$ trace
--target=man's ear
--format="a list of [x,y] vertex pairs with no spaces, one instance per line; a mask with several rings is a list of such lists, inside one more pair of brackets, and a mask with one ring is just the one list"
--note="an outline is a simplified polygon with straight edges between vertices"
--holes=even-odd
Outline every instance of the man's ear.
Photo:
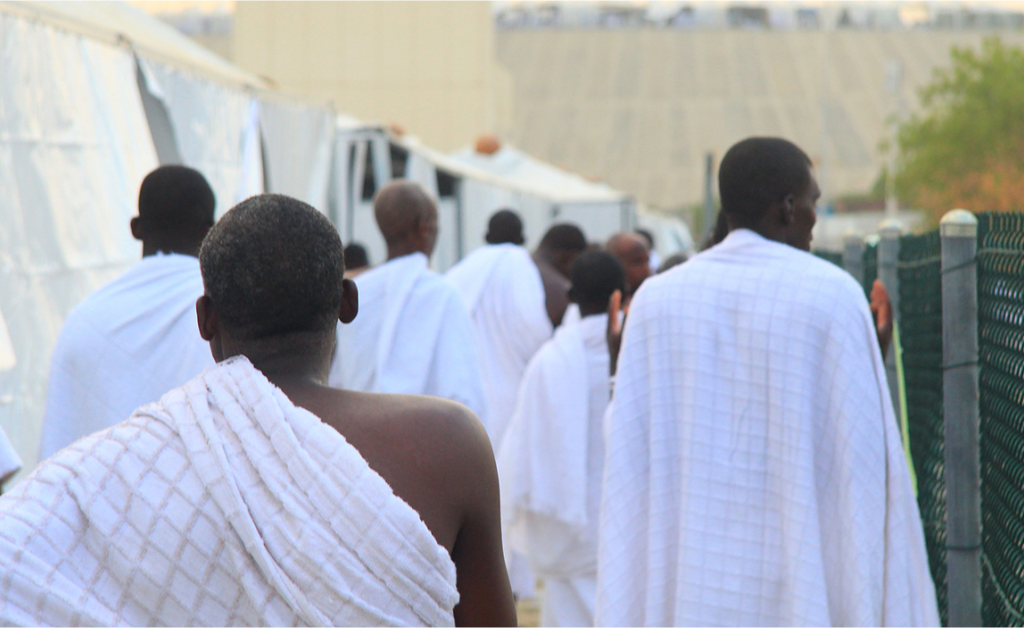
[[342,283],[342,299],[338,316],[340,323],[347,324],[354,320],[358,313],[358,292],[356,284],[350,279],[344,279]]
[[795,199],[793,194],[788,194],[781,203],[780,212],[782,223],[787,226],[793,224],[795,217],[795,211],[794,209]]
[[130,228],[133,238],[142,242],[143,238],[143,229],[142,223],[140,217],[133,217],[130,221]]
[[214,307],[211,299],[206,294],[198,298],[196,304],[197,317],[200,335],[206,341],[210,342],[219,331],[219,317]]

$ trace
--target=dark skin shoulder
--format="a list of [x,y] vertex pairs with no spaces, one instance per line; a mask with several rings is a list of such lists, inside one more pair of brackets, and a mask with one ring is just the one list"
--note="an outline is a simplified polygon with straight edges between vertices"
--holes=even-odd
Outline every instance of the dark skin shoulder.
[[[498,477],[491,444],[480,421],[462,404],[425,396],[371,394],[335,389],[325,385],[334,338],[334,331],[278,339],[277,344],[254,346],[239,341],[221,324],[215,307],[206,295],[197,304],[200,331],[218,362],[235,355],[243,354],[296,405],[310,411],[345,437],[400,498],[415,509],[438,543],[448,551],[456,567],[460,603],[453,609],[456,626],[503,626],[516,624],[516,612],[502,552]],[[354,284],[346,279],[346,302],[342,304],[339,319],[346,324],[354,318],[357,308]]]
[[318,386],[285,386],[281,388],[294,404],[303,407],[337,430],[359,451],[371,468],[388,482],[395,494],[416,510],[439,544],[449,551],[457,570],[457,585],[461,599],[454,612],[456,625],[515,625],[516,613],[502,553],[498,478],[490,442],[479,420],[463,405],[431,397],[361,393]]
[[547,313],[554,327],[560,325],[570,301],[568,294],[571,284],[553,265],[542,259],[534,258],[535,262],[540,273],[545,293],[545,300]]

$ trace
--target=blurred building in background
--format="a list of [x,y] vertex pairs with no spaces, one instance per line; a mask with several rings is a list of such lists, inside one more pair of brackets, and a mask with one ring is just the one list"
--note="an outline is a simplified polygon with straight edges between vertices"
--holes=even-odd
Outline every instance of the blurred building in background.
[[267,2],[231,4],[230,13],[192,11],[163,17],[205,45],[280,86],[306,96],[333,102],[336,109],[387,125],[395,124],[440,150],[451,151],[471,144],[482,133],[494,133],[530,154],[633,194],[640,202],[666,209],[690,208],[704,201],[707,154],[718,160],[733,142],[750,135],[781,135],[801,144],[817,164],[826,202],[841,212],[850,206],[863,211],[883,202],[871,191],[888,159],[879,146],[893,137],[893,121],[905,118],[918,107],[917,88],[932,78],[935,69],[948,65],[952,45],[978,47],[985,37],[998,35],[1011,44],[1024,45],[1024,3],[1016,2],[663,2]]
[[357,117],[400,126],[436,148],[449,152],[472,142],[479,134],[496,130],[503,115],[507,118],[511,94],[510,77],[495,59],[495,30],[491,5],[481,2],[241,2],[235,8],[233,58],[243,68],[266,77],[285,89],[332,102],[337,109]]

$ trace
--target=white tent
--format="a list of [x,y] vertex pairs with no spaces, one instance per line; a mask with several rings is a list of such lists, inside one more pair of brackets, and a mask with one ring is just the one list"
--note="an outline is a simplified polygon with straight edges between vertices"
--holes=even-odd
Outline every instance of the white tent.
[[241,70],[141,10],[120,2],[0,2],[0,177],[0,309],[9,329],[16,365],[0,375],[0,422],[29,470],[35,465],[51,352],[66,315],[83,298],[128,268],[140,258],[140,244],[131,238],[127,222],[135,215],[138,188],[144,176],[160,163],[183,163],[201,170],[214,187],[219,215],[243,197],[268,189],[290,193],[327,212],[334,116],[329,108],[299,105],[267,89],[262,79]]
[[552,223],[571,222],[580,226],[590,240],[601,242],[617,231],[630,230],[636,225],[636,203],[628,194],[615,190],[604,183],[596,183],[537,159],[511,146],[505,145],[492,154],[482,154],[468,147],[450,155],[455,161],[492,174],[511,184],[518,190],[541,202],[540,214],[533,216],[528,232],[534,243]]

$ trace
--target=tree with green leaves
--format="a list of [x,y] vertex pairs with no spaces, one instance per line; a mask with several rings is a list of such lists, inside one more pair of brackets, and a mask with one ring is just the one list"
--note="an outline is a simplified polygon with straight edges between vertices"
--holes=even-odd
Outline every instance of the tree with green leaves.
[[1006,45],[998,38],[985,39],[980,51],[956,47],[951,50],[952,66],[936,70],[932,82],[920,90],[923,110],[901,125],[897,136],[898,164],[895,182],[897,192],[903,202],[926,211],[936,220],[953,207],[961,207],[974,211],[1024,211],[1024,49]]

